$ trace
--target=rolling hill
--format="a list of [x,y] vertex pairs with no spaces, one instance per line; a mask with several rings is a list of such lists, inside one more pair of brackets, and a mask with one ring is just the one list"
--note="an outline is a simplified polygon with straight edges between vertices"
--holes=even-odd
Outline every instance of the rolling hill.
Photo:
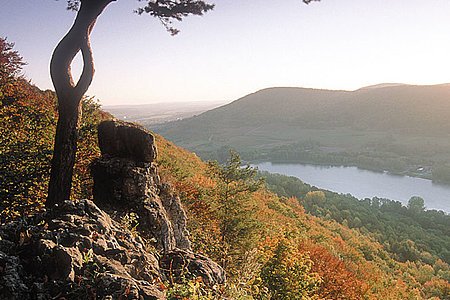
[[[206,112],[198,116],[166,124],[154,129],[171,140],[195,152],[205,158],[219,158],[223,148],[235,148],[247,159],[256,159],[300,161],[299,155],[288,155],[293,152],[299,153],[299,149],[317,154],[314,159],[303,159],[303,162],[342,164],[342,159],[335,157],[364,155],[369,158],[380,157],[393,157],[402,162],[395,172],[408,172],[418,165],[444,165],[450,163],[450,84],[421,86],[398,84],[381,84],[352,91],[341,91],[298,88],[274,88],[264,89],[239,99],[229,104]],[[278,154],[282,150],[288,153],[283,159]],[[346,159],[343,164],[359,164]]]

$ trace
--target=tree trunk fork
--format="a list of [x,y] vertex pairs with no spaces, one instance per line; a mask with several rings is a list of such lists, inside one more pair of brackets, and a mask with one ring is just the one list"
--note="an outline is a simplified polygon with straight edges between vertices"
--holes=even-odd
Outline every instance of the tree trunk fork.
[[[53,156],[51,164],[51,170],[48,194],[46,207],[50,207],[69,199],[71,190],[73,171],[77,148],[77,140],[78,134],[77,130],[79,118],[81,112],[80,107],[81,101],[92,81],[95,71],[92,50],[90,44],[90,35],[98,17],[108,4],[116,0],[83,0],[73,25],[54,50],[50,65],[50,72],[57,96],[58,100],[58,111],[59,115],[57,124]],[[75,85],[71,71],[71,64],[76,55],[80,50],[83,58],[83,70],[79,80]]]

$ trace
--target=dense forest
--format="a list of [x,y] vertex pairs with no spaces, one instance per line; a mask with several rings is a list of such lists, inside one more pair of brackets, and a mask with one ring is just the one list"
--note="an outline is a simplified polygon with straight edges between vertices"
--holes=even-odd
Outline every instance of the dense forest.
[[[169,299],[434,299],[448,299],[450,295],[450,282],[448,217],[440,212],[424,211],[419,199],[413,199],[407,209],[398,203],[376,198],[360,202],[353,198],[315,189],[291,178],[266,175],[268,190],[254,168],[241,166],[241,159],[236,152],[228,153],[225,164],[203,161],[195,154],[177,146],[161,136],[157,136],[158,162],[161,177],[172,185],[175,192],[179,194],[187,212],[191,240],[196,251],[206,254],[220,264],[227,272],[227,284],[210,290],[197,278],[187,276],[183,282],[165,282],[160,284]],[[11,74],[0,86],[0,206],[2,227],[11,220],[41,212],[46,196],[56,112],[55,95],[50,91],[42,91],[16,74]],[[80,135],[73,195],[73,199],[92,198],[89,164],[99,153],[96,136],[96,126],[100,120],[112,117],[102,111],[93,99],[87,98],[83,102],[83,118],[80,125]]]
[[298,178],[264,172],[260,175],[265,178],[268,188],[282,197],[297,197],[307,212],[319,217],[336,221],[348,227],[357,229],[361,232],[372,236],[377,240],[399,261],[420,261],[430,263],[430,257],[437,257],[450,264],[450,216],[442,211],[424,210],[424,200],[419,197],[411,197],[406,208],[400,202],[376,197],[369,199],[360,200],[348,194],[346,195],[318,189],[302,182]]

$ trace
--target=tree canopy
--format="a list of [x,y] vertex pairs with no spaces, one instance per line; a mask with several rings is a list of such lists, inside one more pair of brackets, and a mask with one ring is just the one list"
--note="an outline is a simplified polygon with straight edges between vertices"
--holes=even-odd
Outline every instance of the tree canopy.
[[[196,15],[201,16],[206,12],[214,8],[214,4],[207,3],[206,1],[196,0],[180,0],[176,1],[166,0],[152,0],[148,1],[142,0],[137,0],[140,2],[145,2],[145,4],[137,8],[134,12],[140,15],[146,13],[159,19],[166,29],[173,35],[175,35],[180,31],[172,26],[172,20],[180,21],[185,17],[191,15]],[[78,11],[81,5],[84,0],[67,0],[67,9],[70,10]],[[118,1],[116,0],[109,0],[109,2]]]
[[6,38],[0,38],[0,85],[4,85],[13,78],[19,75],[23,67],[26,63],[22,60],[24,59],[19,55],[17,51],[13,50],[14,43],[7,42]]
[[419,213],[424,211],[425,210],[424,199],[420,197],[416,196],[414,196],[409,199],[408,204],[407,206],[410,211],[414,213]]

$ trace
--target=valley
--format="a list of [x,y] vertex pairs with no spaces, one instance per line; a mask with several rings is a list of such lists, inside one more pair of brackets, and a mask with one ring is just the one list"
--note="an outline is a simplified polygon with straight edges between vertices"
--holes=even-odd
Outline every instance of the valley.
[[450,300],[450,84],[449,77],[450,25],[448,1],[243,1],[186,0],[106,1],[79,0],[47,1],[5,1],[0,13],[0,299],[26,299],[289,300],[345,299],[352,300]]
[[106,111],[112,114],[117,118],[125,121],[138,122],[144,126],[153,126],[179,120],[191,117],[224,104],[221,102],[213,102],[199,101],[197,102],[179,102],[159,103],[131,105],[110,105],[102,107]]
[[436,182],[450,182],[450,125],[448,121],[450,114],[450,86],[445,84],[432,86],[416,86],[397,84],[384,84],[351,91],[336,91],[299,88],[273,88],[262,90],[239,99],[231,103],[190,118],[149,127],[206,159],[224,161],[230,148],[236,149],[246,161],[264,161],[349,166],[401,175],[406,175],[430,179]]

